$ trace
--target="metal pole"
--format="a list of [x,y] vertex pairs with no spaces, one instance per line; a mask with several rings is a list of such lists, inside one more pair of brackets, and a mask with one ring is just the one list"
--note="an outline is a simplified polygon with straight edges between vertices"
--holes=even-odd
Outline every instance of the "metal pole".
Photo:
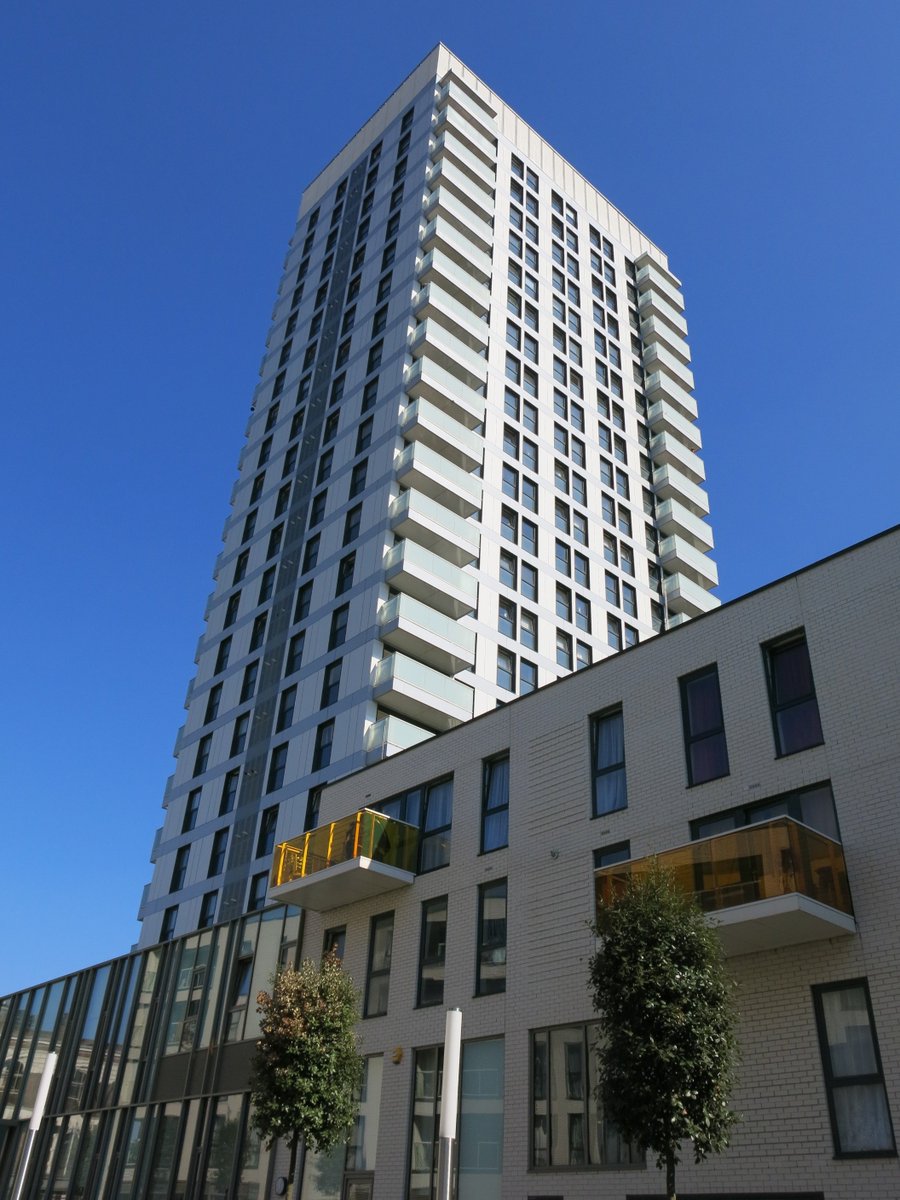
[[461,1047],[461,1031],[462,1013],[458,1007],[447,1011],[446,1015],[440,1124],[439,1131],[439,1168],[437,1200],[452,1200],[453,1154],[457,1131],[460,1059]]
[[24,1192],[31,1157],[46,1107],[49,1091],[58,1061],[58,1053],[50,1052],[47,1056],[38,1088],[31,1118],[29,1123],[23,1155],[12,1200],[20,1200]]

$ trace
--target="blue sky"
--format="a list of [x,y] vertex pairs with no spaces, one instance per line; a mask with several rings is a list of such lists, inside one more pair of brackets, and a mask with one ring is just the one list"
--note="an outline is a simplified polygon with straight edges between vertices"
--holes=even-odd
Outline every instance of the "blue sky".
[[438,5],[249,3],[11,0],[0,18],[0,177],[0,367],[6,419],[1,625],[7,684],[4,690],[0,994],[124,952],[137,936],[136,912],[177,728],[280,269],[302,188],[438,40],[443,40],[656,241],[684,279],[723,599],[734,597],[898,521],[893,453],[900,437],[895,364],[882,351],[896,340],[900,172],[897,152],[900,8],[895,2],[598,2]]

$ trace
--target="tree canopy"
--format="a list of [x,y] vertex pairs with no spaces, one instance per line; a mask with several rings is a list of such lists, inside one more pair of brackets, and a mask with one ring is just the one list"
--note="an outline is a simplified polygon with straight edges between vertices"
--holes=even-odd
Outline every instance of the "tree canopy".
[[728,1105],[737,1061],[733,986],[726,972],[719,938],[692,897],[679,889],[672,875],[654,864],[648,874],[630,877],[623,891],[599,905],[595,930],[601,943],[590,961],[590,986],[600,1021],[598,1099],[606,1115],[616,1123],[625,1138],[656,1154],[658,1167],[666,1166],[668,1196],[675,1197],[675,1171],[681,1141],[691,1139],[696,1162],[727,1147],[730,1130],[738,1118]]
[[299,969],[285,968],[274,977],[271,993],[259,992],[257,1001],[261,1030],[251,1072],[252,1123],[270,1147],[280,1137],[291,1149],[291,1182],[297,1147],[301,1140],[312,1150],[328,1152],[345,1136],[358,1111],[358,1093],[365,1064],[358,1050],[355,1026],[358,1014],[358,997],[351,978],[344,973],[339,959],[332,952],[320,964],[305,959]]

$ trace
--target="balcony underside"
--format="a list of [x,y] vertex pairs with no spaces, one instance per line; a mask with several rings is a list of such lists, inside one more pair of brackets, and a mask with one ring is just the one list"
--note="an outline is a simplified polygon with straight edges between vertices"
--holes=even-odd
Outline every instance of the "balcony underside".
[[299,906],[317,912],[322,912],[375,897],[412,884],[416,878],[414,873],[364,857],[358,857],[329,867],[325,870],[270,888],[268,899],[282,903]]
[[753,901],[710,914],[710,921],[717,927],[726,955],[734,956],[770,950],[855,933],[856,925],[853,917],[799,893],[793,893],[772,898]]

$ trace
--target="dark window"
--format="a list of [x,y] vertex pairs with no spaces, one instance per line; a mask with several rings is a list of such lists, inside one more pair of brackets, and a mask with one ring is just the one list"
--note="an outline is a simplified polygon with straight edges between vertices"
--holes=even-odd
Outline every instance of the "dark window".
[[423,873],[447,865],[450,859],[453,791],[452,778],[436,783],[430,784],[425,790],[424,807],[419,844],[419,872]]
[[343,644],[346,638],[346,633],[349,614],[349,605],[345,604],[334,610],[331,621],[329,641],[329,650],[332,650]]
[[296,701],[297,691],[297,686],[293,685],[282,692],[280,700],[275,728],[276,732],[280,732],[292,725]]
[[243,703],[250,699],[254,694],[259,670],[259,659],[253,661],[246,666],[243,674],[242,685],[238,703]]
[[182,834],[195,829],[200,801],[202,793],[202,788],[195,788],[188,794],[182,825]]
[[320,534],[314,534],[307,540],[305,548],[302,569],[304,573],[313,569],[317,564],[320,542]]
[[230,756],[233,757],[243,752],[245,746],[250,723],[250,712],[243,714],[236,719],[234,726],[230,750]]
[[214,923],[218,896],[218,891],[211,891],[204,894],[202,899],[198,924],[198,928],[202,929],[210,926]]
[[789,755],[822,743],[823,738],[818,706],[805,634],[801,632],[764,646],[773,727],[778,756]]
[[177,919],[178,905],[165,908],[160,934],[160,942],[170,941],[174,934]]
[[624,742],[624,728],[622,711],[618,709],[593,717],[591,721],[593,795],[593,815],[600,815],[624,809],[627,805],[627,796]]
[[362,421],[358,427],[355,454],[361,453],[368,448],[371,442],[373,426],[373,418],[369,417]]
[[206,734],[200,740],[197,745],[197,752],[193,772],[194,777],[198,776],[204,772],[207,768],[211,748],[212,734]]
[[508,841],[509,789],[509,756],[505,755],[485,762],[483,768],[482,824],[481,845],[482,852],[488,852],[506,846]]
[[313,582],[309,581],[303,585],[298,590],[293,617],[295,623],[304,619],[308,616],[310,609]]
[[228,663],[231,645],[231,637],[229,636],[220,641],[217,651],[217,655],[214,669],[214,673],[218,674],[226,668]]
[[867,981],[858,979],[814,987],[813,993],[835,1152],[838,1157],[856,1157],[895,1154],[895,1144]]
[[264,907],[266,899],[266,895],[268,884],[268,872],[263,871],[251,877],[247,906],[247,911],[250,912],[258,910]]
[[214,835],[208,869],[208,878],[214,877],[224,871],[229,832],[227,828],[218,830]]
[[342,546],[348,545],[358,537],[361,523],[362,505],[358,505],[346,512],[345,519]]
[[323,769],[330,765],[334,732],[334,719],[321,723],[317,729],[312,765],[312,770]]
[[268,794],[283,786],[288,752],[288,743],[283,743],[273,749],[271,757],[266,790]]
[[190,846],[186,845],[179,848],[176,854],[173,870],[170,883],[170,892],[174,892],[179,890],[184,886],[190,851]]
[[339,694],[342,665],[342,659],[338,660],[329,664],[324,671],[320,708],[325,708],[336,702]]
[[683,724],[689,786],[699,784],[730,774],[717,667],[713,665],[680,680]]
[[364,1016],[369,1017],[387,1014],[388,1005],[394,919],[392,912],[373,917],[371,922]]
[[259,595],[257,603],[261,604],[267,602],[273,594],[276,577],[276,567],[272,566],[265,571],[261,579]]
[[507,881],[504,879],[479,886],[478,941],[476,972],[476,996],[506,991],[506,927]]
[[250,652],[257,650],[262,645],[265,635],[268,613],[264,612],[257,615],[254,621],[252,629],[249,647]]
[[289,642],[285,668],[285,675],[288,676],[298,670],[301,665],[305,641],[305,632],[301,631],[291,637]]
[[240,603],[241,592],[237,591],[229,598],[223,622],[223,628],[226,628],[233,624],[237,617]]
[[275,836],[278,814],[278,805],[273,805],[263,811],[260,822],[256,850],[256,857],[261,857],[269,855],[273,852],[275,841]]
[[344,557],[340,562],[338,570],[336,589],[335,596],[339,596],[352,588],[356,556],[355,551]]
[[442,896],[422,903],[422,924],[417,1001],[418,1006],[438,1005],[443,1003],[444,989],[448,901],[446,896]]
[[222,816],[232,811],[235,805],[238,788],[240,772],[239,768],[235,768],[228,772],[225,776],[219,810],[219,815]]
[[243,550],[237,557],[235,561],[235,568],[233,580],[235,584],[241,581],[245,576],[249,561],[249,550]]
[[344,957],[346,941],[346,926],[342,926],[329,929],[326,929],[323,940],[323,958],[333,953],[338,959],[342,961]]
[[366,482],[367,468],[368,464],[367,461],[362,461],[354,466],[351,476],[348,498],[353,498],[365,489]]

